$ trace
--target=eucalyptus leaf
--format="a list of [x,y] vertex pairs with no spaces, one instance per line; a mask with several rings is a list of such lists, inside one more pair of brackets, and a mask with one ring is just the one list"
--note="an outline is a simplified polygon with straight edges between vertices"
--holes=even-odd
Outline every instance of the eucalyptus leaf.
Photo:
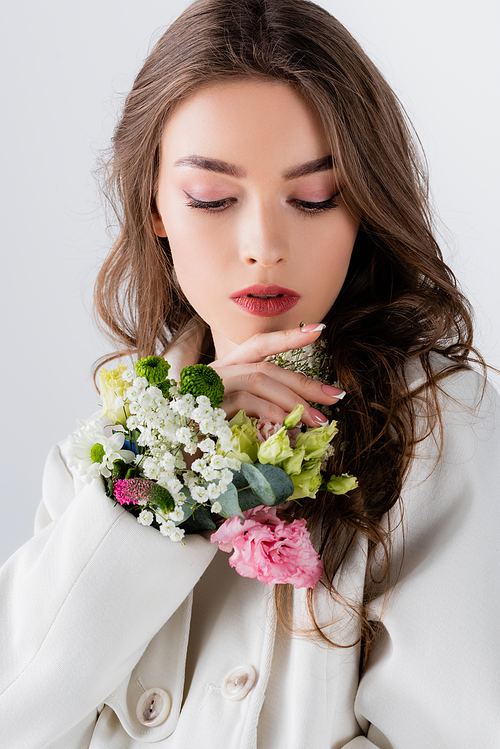
[[198,504],[191,498],[189,491],[185,487],[180,491],[186,495],[186,499],[181,508],[183,512],[183,518],[175,523],[176,526],[178,526],[185,522],[187,519],[191,517],[194,511]]
[[221,507],[220,515],[227,519],[236,516],[240,517],[242,520],[246,520],[239,503],[239,494],[234,484],[230,483],[226,491],[218,497],[217,501],[220,503]]
[[276,496],[269,481],[257,467],[256,465],[244,463],[241,466],[241,471],[247,480],[251,490],[255,497],[259,499],[260,503],[269,506],[273,506],[276,502]]
[[248,488],[242,490],[238,492],[238,500],[240,508],[244,512],[252,508],[263,505],[263,502],[251,491],[252,490]]
[[232,482],[238,491],[239,493],[243,489],[249,488],[249,482],[241,470],[233,472]]
[[[270,485],[276,498],[272,505],[281,504],[292,495],[294,491],[294,483],[288,474],[280,467],[269,464],[263,464],[257,463],[250,467],[260,472]],[[248,467],[249,464],[243,464],[242,466]]]
[[188,535],[189,534],[207,530],[216,530],[216,526],[211,517],[210,509],[204,505],[198,506],[187,520],[183,521],[182,527]]

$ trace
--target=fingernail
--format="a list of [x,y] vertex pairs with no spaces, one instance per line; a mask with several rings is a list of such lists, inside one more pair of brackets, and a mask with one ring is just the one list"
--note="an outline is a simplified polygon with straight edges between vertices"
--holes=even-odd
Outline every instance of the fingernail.
[[311,420],[315,422],[319,426],[324,426],[329,423],[328,419],[319,411],[315,409],[311,409],[309,413]]
[[303,326],[300,328],[301,332],[306,333],[318,332],[324,329],[327,326],[324,324],[317,324],[311,323],[313,324],[308,324]]
[[326,385],[322,385],[322,389],[325,394],[331,397],[337,398],[339,400],[343,399],[347,393],[341,389],[334,386]]

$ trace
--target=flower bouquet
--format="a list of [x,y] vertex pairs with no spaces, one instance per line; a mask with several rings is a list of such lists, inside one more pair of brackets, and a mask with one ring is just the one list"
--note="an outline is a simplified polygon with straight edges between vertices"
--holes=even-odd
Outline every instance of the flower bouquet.
[[122,363],[112,370],[100,369],[99,384],[103,403],[100,419],[89,422],[79,421],[79,430],[70,436],[69,466],[74,467],[84,482],[103,479],[107,495],[137,517],[139,523],[156,528],[172,541],[181,541],[185,534],[209,531],[221,550],[233,553],[228,562],[243,576],[256,578],[267,583],[290,583],[298,587],[314,587],[322,575],[322,564],[311,543],[304,519],[287,522],[280,517],[279,507],[286,502],[314,498],[320,489],[336,494],[344,494],[357,486],[356,478],[347,475],[324,478],[322,472],[332,451],[331,442],[338,430],[335,422],[316,428],[305,428],[300,422],[303,406],[297,406],[281,424],[270,424],[248,417],[242,410],[228,422],[220,406],[224,393],[223,381],[211,367],[200,364],[183,368],[179,383],[168,377],[170,366],[164,358],[150,356],[137,361],[134,372]]

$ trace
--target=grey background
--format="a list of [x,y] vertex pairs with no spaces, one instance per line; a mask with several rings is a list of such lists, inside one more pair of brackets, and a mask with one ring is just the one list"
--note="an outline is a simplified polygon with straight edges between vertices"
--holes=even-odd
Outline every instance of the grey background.
[[[3,4],[0,14],[1,99],[0,143],[1,147],[2,268],[0,297],[3,326],[1,379],[0,564],[31,535],[34,512],[40,498],[43,463],[50,446],[76,428],[75,418],[85,418],[96,409],[97,399],[90,376],[92,362],[109,348],[91,322],[91,295],[96,272],[111,243],[92,174],[98,153],[108,145],[120,105],[153,41],[189,3],[182,1],[87,0],[86,4],[50,0]],[[440,217],[444,252],[474,304],[478,322],[478,343],[490,363],[500,367],[500,320],[497,221],[499,201],[498,99],[500,10],[496,0],[478,0],[472,5],[462,0],[420,0],[419,4],[390,0],[355,0],[349,3],[323,0],[322,4],[348,27],[394,86],[415,125],[427,153],[434,202]],[[500,376],[492,375],[493,382],[500,386]]]

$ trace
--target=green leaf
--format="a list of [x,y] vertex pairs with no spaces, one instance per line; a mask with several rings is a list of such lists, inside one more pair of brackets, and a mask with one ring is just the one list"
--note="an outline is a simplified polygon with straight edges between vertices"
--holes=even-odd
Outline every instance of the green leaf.
[[113,479],[120,479],[124,478],[128,469],[128,465],[121,459],[116,459],[113,464]]
[[[261,503],[270,506],[274,506],[283,502],[294,493],[294,485],[292,480],[288,474],[279,467],[269,464],[263,464],[257,463],[253,465],[247,464],[242,464],[241,470],[248,480],[251,490],[261,501]],[[269,489],[272,494],[272,499],[269,493]],[[266,502],[265,495],[269,498]]]
[[246,488],[238,492],[238,500],[240,508],[244,512],[249,509],[259,506],[263,504],[261,500],[252,492],[250,488]]
[[124,477],[125,479],[136,478],[137,476],[138,470],[139,470],[137,466],[133,466],[128,468],[126,472]]
[[174,523],[178,526],[185,522],[193,513],[197,506],[196,501],[192,499],[188,489],[184,486],[180,491],[186,496],[185,502],[182,504],[181,508],[184,514],[182,519]]
[[245,518],[239,503],[239,494],[234,484],[230,483],[226,491],[217,498],[217,500],[220,504],[222,509],[219,514],[223,517],[227,519],[237,516],[244,520]]
[[194,511],[191,516],[187,518],[187,520],[182,523],[181,527],[189,534],[207,530],[216,530],[216,526],[211,517],[211,513],[209,508],[203,505],[199,505]]
[[244,463],[241,466],[241,471],[247,480],[253,494],[259,499],[260,503],[269,506],[273,506],[276,502],[276,496],[269,481],[255,465]]

